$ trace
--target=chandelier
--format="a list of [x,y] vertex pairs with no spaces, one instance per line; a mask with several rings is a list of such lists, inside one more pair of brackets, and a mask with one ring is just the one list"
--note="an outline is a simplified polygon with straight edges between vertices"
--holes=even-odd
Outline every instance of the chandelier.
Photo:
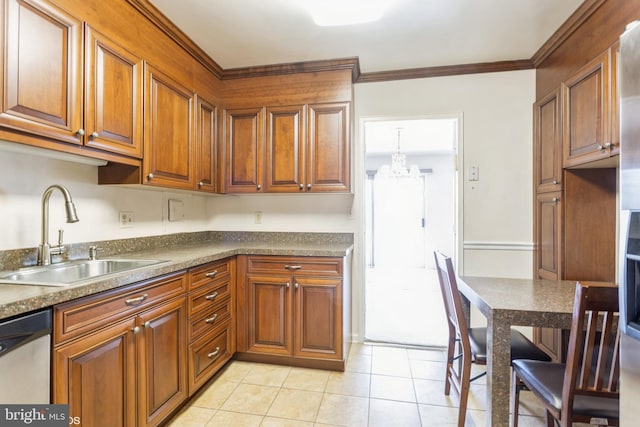
[[400,141],[401,127],[396,130],[398,135],[397,144],[397,152],[392,154],[391,163],[390,165],[387,164],[380,166],[376,174],[376,177],[389,178],[420,178],[420,171],[417,165],[413,165],[408,169],[406,165],[406,155],[400,153]]

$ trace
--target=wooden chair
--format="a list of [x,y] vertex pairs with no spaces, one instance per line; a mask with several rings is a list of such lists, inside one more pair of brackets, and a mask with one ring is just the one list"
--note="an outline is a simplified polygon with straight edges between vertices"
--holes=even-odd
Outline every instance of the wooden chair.
[[546,410],[548,427],[552,427],[556,423],[563,427],[570,426],[575,422],[584,422],[593,424],[615,426],[619,425],[619,335],[617,325],[618,301],[618,289],[615,284],[601,283],[577,283],[566,364],[541,362],[530,360],[513,361],[512,390],[512,427],[518,427],[519,386],[522,382],[542,402]]
[[[458,289],[457,282],[451,259],[439,252],[434,252],[436,267],[444,302],[449,332],[449,339],[447,353],[447,364],[445,380],[445,395],[449,395],[452,384],[459,395],[458,427],[463,427],[465,422],[469,388],[472,381],[487,373],[483,373],[471,378],[471,363],[485,364],[487,355],[486,346],[486,328],[469,328],[463,311],[461,298]],[[511,359],[522,358],[550,361],[549,356],[518,331],[511,330]]]

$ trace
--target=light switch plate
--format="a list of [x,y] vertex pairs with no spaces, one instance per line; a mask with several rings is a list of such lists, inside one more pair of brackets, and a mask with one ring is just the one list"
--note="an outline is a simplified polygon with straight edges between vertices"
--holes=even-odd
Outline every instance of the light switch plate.
[[178,221],[182,221],[184,218],[184,201],[177,199],[168,199],[168,217],[169,221],[173,222]]

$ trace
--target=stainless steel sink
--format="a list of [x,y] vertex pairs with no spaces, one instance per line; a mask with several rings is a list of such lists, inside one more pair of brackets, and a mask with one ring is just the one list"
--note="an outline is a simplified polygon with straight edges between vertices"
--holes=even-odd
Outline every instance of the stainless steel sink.
[[35,285],[54,286],[67,286],[76,282],[100,277],[116,273],[133,270],[144,267],[165,262],[161,260],[125,259],[99,259],[97,260],[78,260],[44,266],[39,266],[29,267],[13,271],[0,272],[0,283]]

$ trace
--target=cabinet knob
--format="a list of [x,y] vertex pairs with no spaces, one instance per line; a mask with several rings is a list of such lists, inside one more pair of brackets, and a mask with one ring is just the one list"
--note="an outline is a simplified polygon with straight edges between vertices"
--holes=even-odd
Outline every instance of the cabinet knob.
[[604,149],[605,148],[601,145],[599,143],[596,147],[598,151],[603,151]]
[[144,324],[145,329],[146,328],[149,328],[151,326],[151,322],[150,321],[146,321]]
[[308,183],[310,184],[307,184],[307,190],[310,190],[312,188],[312,184]]
[[553,185],[557,185],[558,183],[558,181],[557,180],[553,180],[552,183]]
[[257,184],[256,188],[258,189],[256,190],[261,190],[261,185],[259,184]]
[[297,290],[299,288],[299,284],[296,282],[294,286],[295,289]]
[[204,184],[203,181],[199,181],[201,182],[198,182],[198,187],[201,188],[202,188]]
[[94,139],[99,137],[99,133],[94,131],[95,132],[92,132],[90,136],[92,137],[90,138],[94,138]]
[[141,329],[140,326],[135,326],[132,330],[134,334],[135,334],[139,333]]
[[608,143],[605,143],[604,147],[606,148],[610,148],[612,145],[612,143],[610,142],[606,142]]
[[219,346],[212,352],[207,354],[207,357],[210,358],[214,357],[218,355],[220,351],[220,347]]
[[288,281],[285,286],[287,289],[290,288],[290,284]]
[[84,136],[85,134],[85,133],[84,129],[81,128],[76,131],[76,134],[80,136]]
[[154,177],[153,173],[149,173],[147,176],[148,181],[149,180],[152,180]]
[[553,197],[551,201],[554,203],[556,203],[560,200],[556,197]]
[[301,182],[299,185],[299,189],[302,190],[304,189],[304,186]]

